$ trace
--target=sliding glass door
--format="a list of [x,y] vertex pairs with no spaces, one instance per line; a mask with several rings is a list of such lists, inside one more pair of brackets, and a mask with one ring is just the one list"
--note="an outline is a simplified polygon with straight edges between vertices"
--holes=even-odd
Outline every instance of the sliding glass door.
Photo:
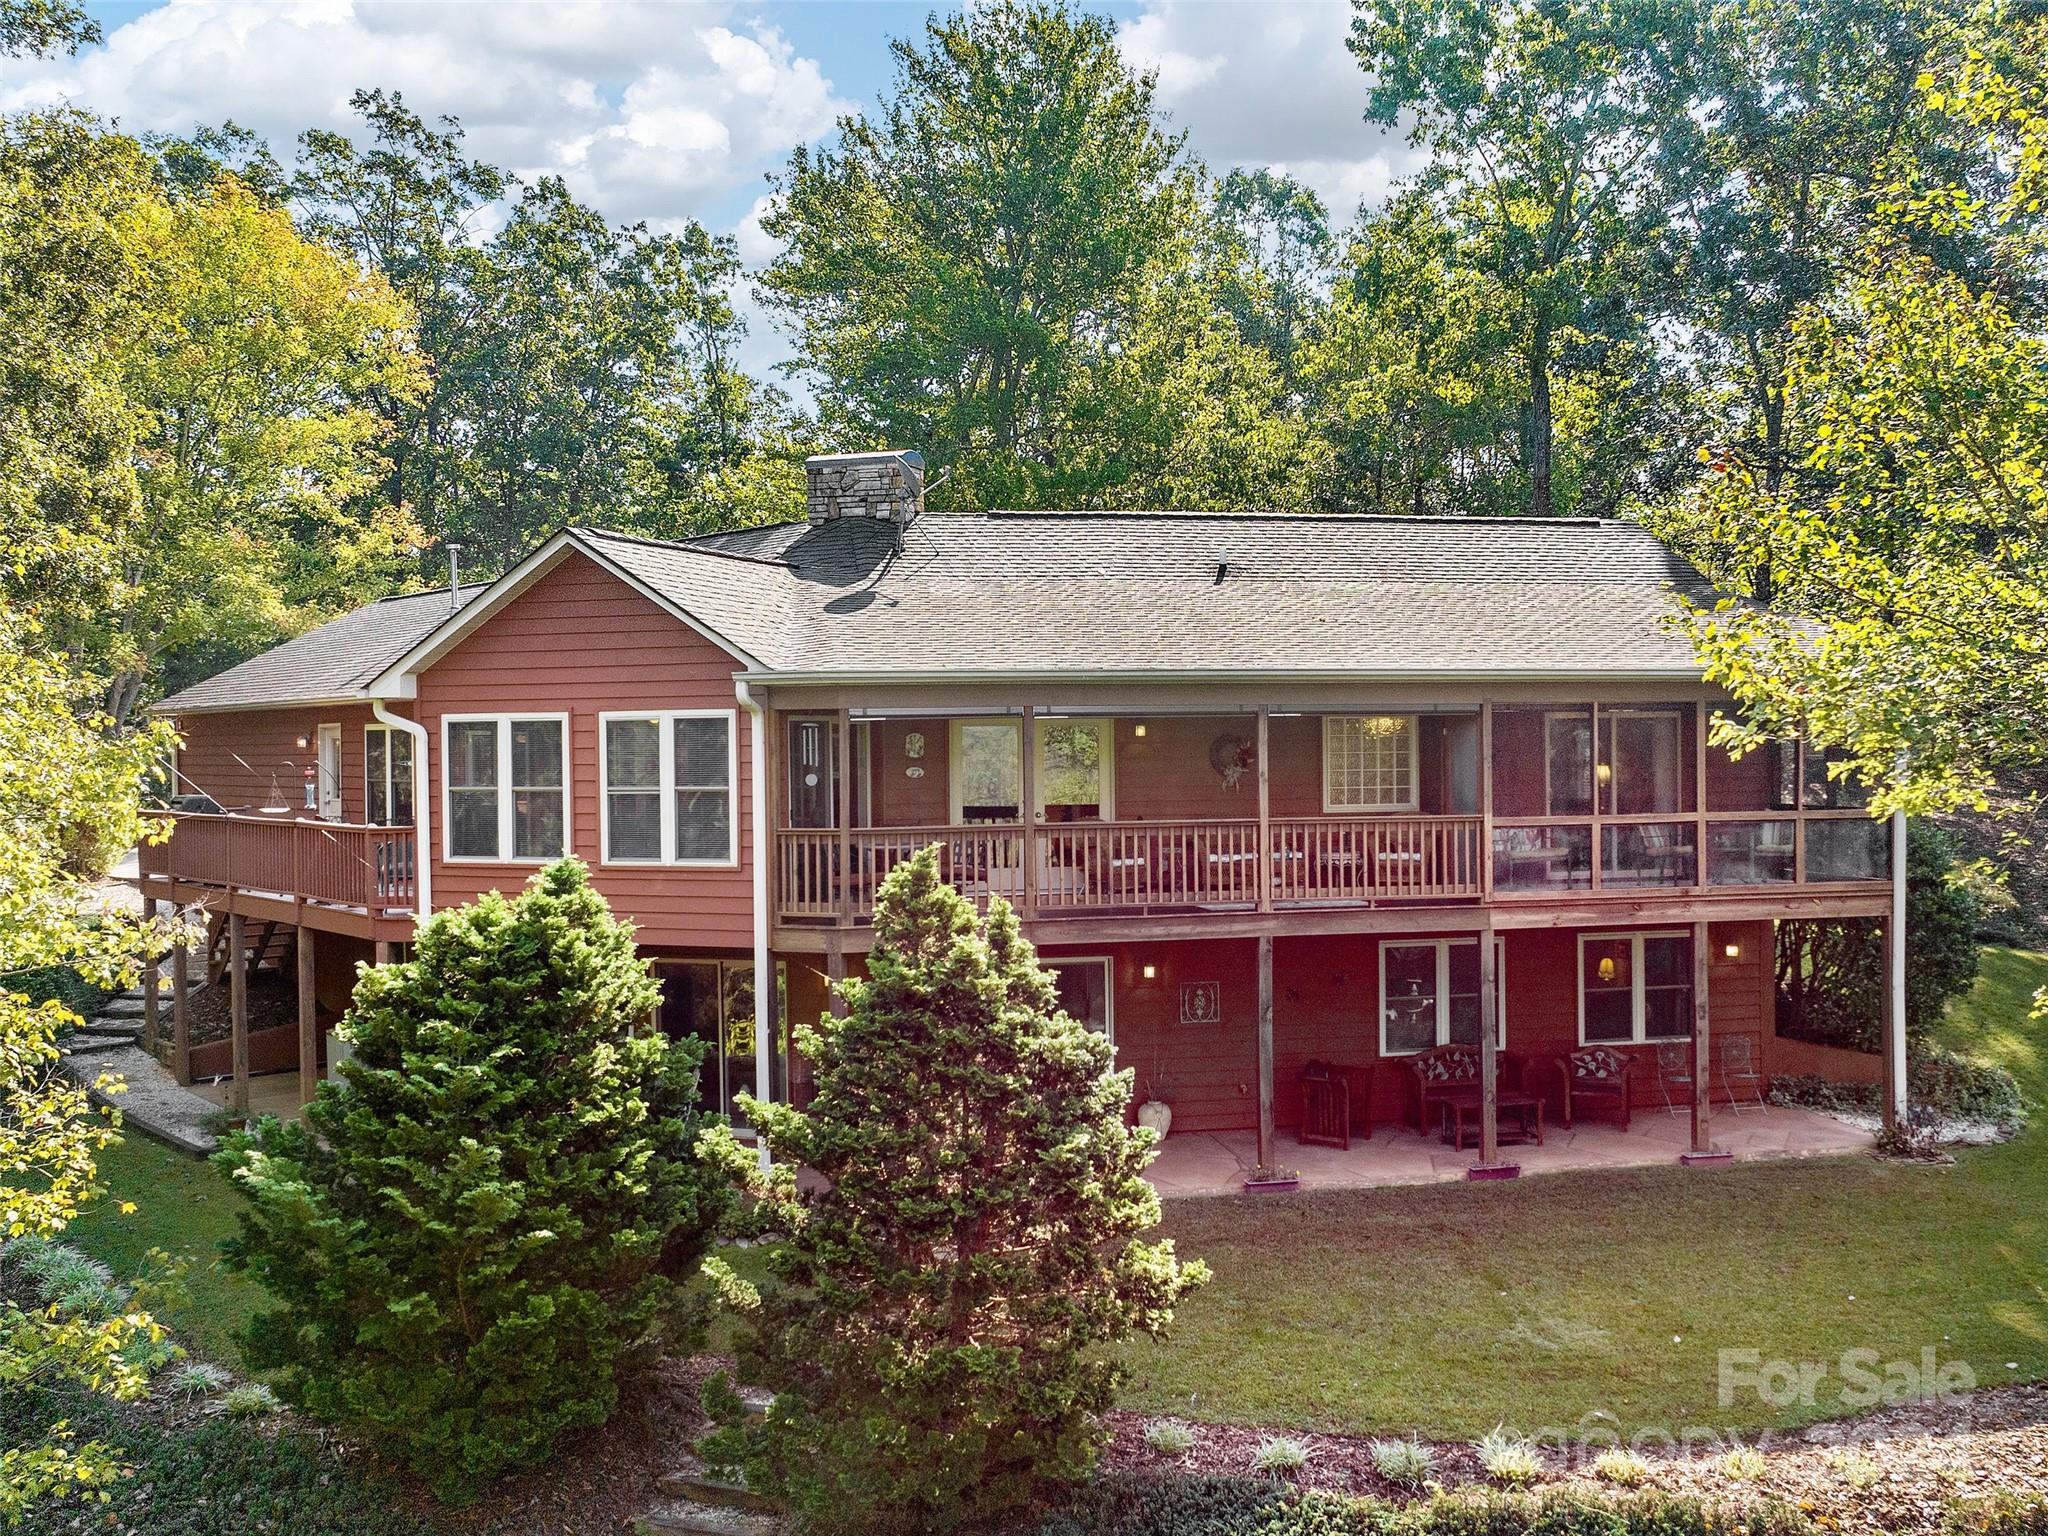
[[[727,1115],[734,1127],[744,1127],[749,1123],[734,1101],[737,1093],[756,1093],[756,1032],[758,1028],[753,966],[750,962],[711,960],[661,963],[654,967],[664,995],[657,1014],[658,1027],[671,1039],[696,1038],[707,1047],[699,1070],[701,1107]],[[771,1094],[779,1099],[784,1093],[785,1060],[779,1040],[771,1050]]]

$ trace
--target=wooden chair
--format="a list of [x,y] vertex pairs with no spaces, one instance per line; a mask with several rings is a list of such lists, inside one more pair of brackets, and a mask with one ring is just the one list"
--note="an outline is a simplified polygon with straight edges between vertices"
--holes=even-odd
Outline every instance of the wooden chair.
[[1299,1139],[1303,1145],[1327,1145],[1349,1150],[1353,1139],[1370,1140],[1373,1131],[1371,1116],[1372,1067],[1346,1066],[1311,1060],[1301,1069],[1302,1117]]
[[1563,1110],[1565,1128],[1571,1128],[1576,1115],[1589,1107],[1603,1105],[1618,1108],[1620,1129],[1626,1132],[1630,1126],[1631,1114],[1629,1076],[1633,1060],[1627,1053],[1608,1047],[1596,1046],[1576,1050],[1556,1059],[1564,1087]]
[[1758,1036],[1749,1033],[1713,1034],[1712,1045],[1715,1068],[1723,1093],[1732,1109],[1739,1113],[1745,1101],[1762,1110],[1767,1104],[1768,1079],[1761,1062]]

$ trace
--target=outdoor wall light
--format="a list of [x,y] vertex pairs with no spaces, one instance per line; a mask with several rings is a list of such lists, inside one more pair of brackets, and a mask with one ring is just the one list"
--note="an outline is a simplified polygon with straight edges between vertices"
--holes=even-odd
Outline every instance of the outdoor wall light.
[[1139,723],[1134,726],[1133,734],[1135,738],[1145,738],[1147,735],[1147,726],[1143,723]]
[[1731,960],[1740,958],[1741,950],[1739,943],[1735,942],[1729,942],[1724,947],[1724,954]]
[[295,743],[297,749],[302,751],[307,749],[311,743],[307,736],[302,734],[296,738]]
[[1155,964],[1147,963],[1142,966],[1141,973],[1143,979],[1148,980],[1156,979],[1157,972]]

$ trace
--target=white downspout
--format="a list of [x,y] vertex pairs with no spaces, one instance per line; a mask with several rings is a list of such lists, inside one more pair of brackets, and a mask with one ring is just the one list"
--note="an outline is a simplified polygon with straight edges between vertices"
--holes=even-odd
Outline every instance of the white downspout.
[[[756,1098],[762,1103],[772,1102],[772,1024],[776,1001],[775,978],[770,964],[769,825],[767,785],[768,757],[764,712],[743,678],[735,679],[737,701],[750,717],[750,809],[752,828],[753,955],[756,1008],[755,1052]],[[756,1131],[759,1162],[765,1171],[771,1162],[766,1142]]]
[[372,699],[372,714],[378,722],[404,732],[413,738],[413,757],[416,860],[417,922],[423,922],[432,914],[431,879],[432,853],[431,815],[431,797],[428,790],[428,732],[420,723],[389,713],[384,699]]

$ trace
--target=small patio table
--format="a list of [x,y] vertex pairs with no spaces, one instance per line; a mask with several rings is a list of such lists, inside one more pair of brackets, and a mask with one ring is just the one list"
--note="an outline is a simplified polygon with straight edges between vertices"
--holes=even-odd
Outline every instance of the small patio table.
[[[1482,1090],[1475,1086],[1459,1086],[1438,1091],[1433,1097],[1440,1098],[1442,1117],[1442,1137],[1459,1150],[1465,1150],[1464,1137],[1469,1123],[1477,1146],[1483,1102]],[[1512,1113],[1517,1119],[1516,1140],[1532,1140],[1539,1146],[1544,1144],[1543,1101],[1540,1095],[1501,1088],[1496,1094],[1496,1117]]]

